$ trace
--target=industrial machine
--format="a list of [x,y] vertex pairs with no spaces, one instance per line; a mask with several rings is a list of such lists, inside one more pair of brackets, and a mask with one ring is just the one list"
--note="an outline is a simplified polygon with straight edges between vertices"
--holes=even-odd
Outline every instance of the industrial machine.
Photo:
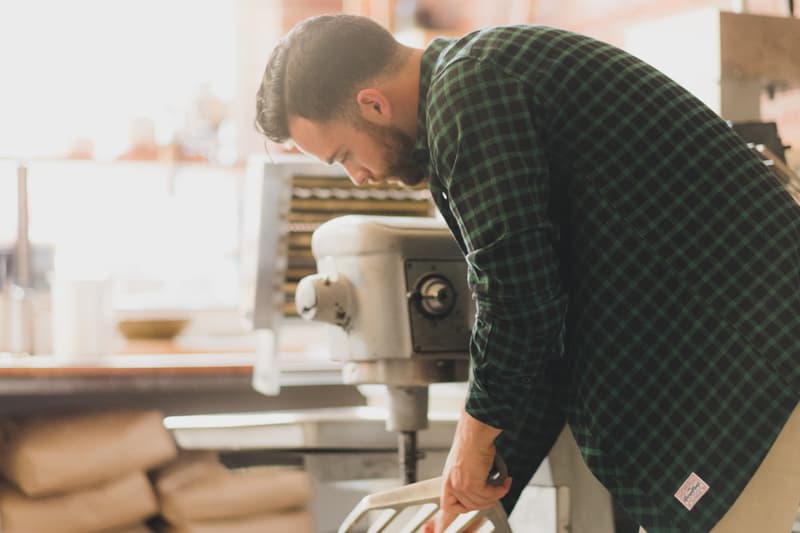
[[[435,512],[442,478],[415,482],[418,473],[426,479],[440,472],[459,416],[455,409],[428,410],[428,387],[434,383],[467,381],[470,331],[474,310],[467,284],[467,269],[463,255],[444,223],[431,217],[366,215],[346,215],[329,219],[346,208],[354,210],[382,206],[392,213],[419,213],[416,196],[372,189],[361,199],[362,190],[343,190],[333,169],[302,158],[252,161],[253,190],[245,196],[253,205],[248,219],[250,259],[243,308],[254,329],[265,341],[257,346],[253,377],[254,388],[266,394],[291,397],[294,385],[312,380],[320,385],[320,398],[361,383],[387,386],[388,408],[361,405],[305,408],[276,411],[175,416],[164,421],[182,449],[302,455],[306,467],[319,483],[315,514],[322,531],[364,532],[362,521],[370,521],[369,531],[411,531]],[[523,494],[517,512],[507,520],[517,531],[526,533],[613,532],[610,498],[585,466],[572,436],[566,430]],[[290,338],[286,331],[313,330],[308,342],[317,342],[317,327],[307,328],[286,307],[293,281],[298,280],[294,298],[299,315],[327,328],[326,354],[340,362],[298,373],[290,352],[279,352],[277,337]],[[498,506],[483,515],[498,533],[508,530],[504,511]],[[400,475],[406,485],[381,492],[387,478],[395,478],[394,448],[399,450]],[[311,268],[297,279],[291,253],[304,262],[311,258]],[[354,504],[353,495],[368,493],[345,518],[342,509]],[[310,206],[298,202],[308,196],[318,211],[309,223]],[[331,198],[345,197],[343,209],[331,209]],[[475,516],[464,516],[458,529]],[[421,462],[417,450],[424,450],[427,456]],[[396,440],[384,427],[398,434]]]
[[401,475],[407,484],[416,481],[417,431],[427,427],[428,387],[431,383],[467,380],[469,341],[473,308],[467,285],[467,269],[461,252],[444,223],[432,218],[347,215],[331,220],[320,226],[313,234],[312,251],[317,263],[317,273],[303,278],[298,284],[295,299],[299,314],[306,319],[330,323],[330,344],[332,357],[343,362],[343,380],[353,384],[386,384],[389,398],[387,429],[398,433]]

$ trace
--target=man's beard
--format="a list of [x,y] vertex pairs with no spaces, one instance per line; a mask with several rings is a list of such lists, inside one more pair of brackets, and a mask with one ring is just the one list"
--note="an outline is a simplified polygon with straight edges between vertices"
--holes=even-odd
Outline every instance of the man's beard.
[[397,127],[378,126],[363,119],[361,126],[383,149],[382,155],[386,165],[383,176],[375,176],[393,180],[397,180],[408,186],[414,186],[419,184],[427,178],[427,167],[413,158],[414,140]]

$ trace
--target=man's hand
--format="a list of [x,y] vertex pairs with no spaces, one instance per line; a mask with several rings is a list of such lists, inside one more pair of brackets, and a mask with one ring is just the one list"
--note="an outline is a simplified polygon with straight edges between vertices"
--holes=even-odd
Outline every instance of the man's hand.
[[500,434],[501,430],[485,424],[462,411],[452,446],[445,465],[443,475],[443,488],[440,503],[440,510],[436,517],[426,525],[425,532],[442,532],[459,514],[478,509],[486,509],[491,507],[509,491],[511,483],[510,477],[500,486],[487,485],[487,479],[494,461],[495,451],[494,440]]

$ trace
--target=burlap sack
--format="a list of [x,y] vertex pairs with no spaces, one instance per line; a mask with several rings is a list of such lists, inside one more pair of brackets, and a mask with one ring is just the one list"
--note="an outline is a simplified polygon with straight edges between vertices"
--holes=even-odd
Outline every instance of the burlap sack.
[[158,512],[157,502],[151,484],[144,473],[137,472],[118,479],[74,492],[37,498],[28,497],[12,486],[6,485],[0,488],[0,530],[4,533],[80,533],[95,532],[142,522]]
[[268,515],[263,515],[218,521],[196,522],[169,526],[163,533],[315,533],[313,521],[309,511],[297,511],[296,512]]
[[175,441],[163,425],[163,415],[157,411],[132,411],[128,410],[87,414],[79,414],[20,420],[14,429],[8,433],[0,464],[4,475],[29,496],[39,496],[65,492],[123,476],[131,472],[151,469],[176,457]]
[[209,479],[218,476],[227,475],[228,469],[220,462],[218,454],[212,451],[191,451],[181,450],[176,459],[161,467],[155,472],[153,477],[158,493],[171,493],[183,486],[189,485],[195,482]]
[[[199,472],[197,465],[190,464],[183,469],[177,468],[166,473],[158,472],[155,477],[155,484],[161,507],[161,513],[170,523],[179,523],[212,520],[279,512],[303,507],[311,500],[312,492],[310,477],[306,472],[275,467],[255,467],[232,470],[214,468],[209,464],[207,477],[187,479],[185,472],[189,469]],[[174,482],[180,476],[186,481],[181,484]]]

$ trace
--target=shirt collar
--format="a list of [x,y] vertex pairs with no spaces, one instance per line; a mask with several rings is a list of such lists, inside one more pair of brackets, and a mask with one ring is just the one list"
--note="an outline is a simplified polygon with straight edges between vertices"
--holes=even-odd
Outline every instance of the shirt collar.
[[430,156],[428,144],[427,123],[427,96],[429,87],[431,83],[435,66],[443,49],[446,47],[449,41],[446,39],[439,38],[432,41],[425,50],[421,58],[420,70],[419,93],[417,116],[416,138],[413,153],[413,157],[429,167],[430,164]]

